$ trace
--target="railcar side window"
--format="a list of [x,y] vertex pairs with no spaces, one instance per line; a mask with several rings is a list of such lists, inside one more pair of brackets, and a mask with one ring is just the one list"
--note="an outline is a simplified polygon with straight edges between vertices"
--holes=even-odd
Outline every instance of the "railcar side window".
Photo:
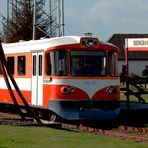
[[109,75],[112,76],[117,76],[118,72],[117,71],[117,53],[115,52],[109,52],[108,55],[108,60],[109,64],[108,62],[109,68]]
[[14,61],[14,57],[7,57],[8,66],[9,66],[11,73],[12,74],[14,74],[14,66],[15,62]]
[[36,76],[36,55],[33,55],[33,65],[32,69],[33,73],[33,76]]
[[76,50],[78,51],[72,51],[70,52],[71,58],[70,56],[71,62],[71,75],[76,76],[102,76],[106,75],[106,57],[105,52],[101,51],[80,51]]
[[50,52],[46,54],[46,73],[47,75],[51,75],[51,61],[52,57],[51,56],[51,52]]
[[43,75],[42,74],[42,55],[39,55],[39,76]]
[[26,57],[24,56],[18,56],[17,70],[18,75],[25,75],[26,71]]
[[68,64],[67,66],[68,55],[66,50],[62,50],[60,51],[56,51],[50,52],[46,54],[46,74],[48,75],[52,75],[61,76],[68,75]]

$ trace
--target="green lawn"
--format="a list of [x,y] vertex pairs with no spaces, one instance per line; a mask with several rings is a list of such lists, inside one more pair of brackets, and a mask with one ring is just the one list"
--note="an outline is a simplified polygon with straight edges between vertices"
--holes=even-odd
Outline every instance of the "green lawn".
[[[135,96],[131,95],[130,97],[130,101],[133,101],[138,102],[139,101]],[[144,102],[148,103],[148,94],[144,95],[141,95],[141,97],[146,101]],[[120,96],[120,100],[123,101],[127,101],[127,99],[125,95],[121,94]]]
[[[133,95],[130,95],[130,101],[134,101],[138,102],[139,101],[138,98]],[[142,94],[141,97],[146,101],[144,102],[148,103],[148,94]],[[125,93],[121,93],[120,98],[121,101],[126,101],[127,99],[125,95],[123,94]],[[138,91],[137,88],[133,87],[135,86],[130,86],[130,89],[134,91]],[[121,88],[125,88],[127,86],[123,85],[125,86],[121,85]],[[143,87],[144,90],[148,90],[148,88]]]
[[0,125],[0,148],[129,148],[127,147],[134,148],[147,148],[148,144],[142,144],[134,142],[129,141],[131,142],[121,140],[114,138],[104,137],[100,136],[90,133],[80,133],[54,129],[47,127],[27,126],[10,126]]

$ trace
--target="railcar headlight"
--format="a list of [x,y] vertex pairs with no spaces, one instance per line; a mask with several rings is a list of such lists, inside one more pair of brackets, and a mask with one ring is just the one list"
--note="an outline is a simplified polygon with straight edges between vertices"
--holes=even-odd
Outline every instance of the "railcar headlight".
[[115,94],[119,91],[115,88],[114,87],[112,93]]
[[111,94],[116,94],[118,92],[116,88],[113,88],[110,87],[106,88],[106,93]]
[[68,87],[63,86],[62,88],[61,86],[61,92],[64,93],[68,93],[69,90]]
[[94,46],[94,41],[93,40],[89,40],[87,41],[86,42],[86,46],[90,47]]
[[74,93],[75,92],[75,88],[74,87],[70,87],[69,90],[70,93]]
[[112,94],[113,89],[111,87],[107,87],[109,88],[106,88],[106,93],[111,94]]
[[72,87],[65,86],[61,87],[61,92],[64,93],[74,93],[75,92],[75,88],[73,87]]

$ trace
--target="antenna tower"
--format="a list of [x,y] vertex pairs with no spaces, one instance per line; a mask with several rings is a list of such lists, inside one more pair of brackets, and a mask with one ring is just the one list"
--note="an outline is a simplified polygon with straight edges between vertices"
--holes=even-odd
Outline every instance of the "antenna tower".
[[[32,39],[35,40],[36,38],[36,30],[38,29],[43,32],[45,33],[45,37],[49,38],[54,37],[60,36],[64,36],[64,0],[41,0],[43,1],[37,0],[30,0],[29,2],[34,5],[33,22],[33,34]],[[16,11],[18,6],[18,1],[21,1],[19,0],[7,0],[7,19],[15,17],[13,15],[13,8],[15,5]],[[42,11],[43,15],[42,19],[41,20],[37,20],[36,17],[36,10],[39,9]],[[44,8],[39,8],[40,5],[36,5],[38,4],[36,3],[40,1],[43,5],[44,3]],[[45,27],[49,28],[46,31],[41,28]]]

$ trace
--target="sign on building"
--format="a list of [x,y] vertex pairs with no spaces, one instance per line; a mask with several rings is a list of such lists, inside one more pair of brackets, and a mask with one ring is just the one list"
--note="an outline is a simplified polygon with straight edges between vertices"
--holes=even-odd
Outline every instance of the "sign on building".
[[148,38],[127,38],[129,39],[125,39],[125,44],[126,50],[128,47],[128,51],[148,51]]

